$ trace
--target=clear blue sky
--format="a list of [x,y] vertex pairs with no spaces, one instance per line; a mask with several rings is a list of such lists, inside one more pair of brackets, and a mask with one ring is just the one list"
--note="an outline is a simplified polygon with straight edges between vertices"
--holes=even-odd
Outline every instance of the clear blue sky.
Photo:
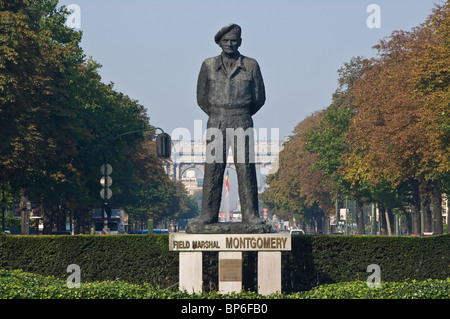
[[[225,1],[197,0],[186,1],[172,0],[63,0],[60,5],[78,4],[81,9],[82,46],[87,56],[91,56],[103,66],[100,72],[104,83],[114,82],[116,89],[128,95],[147,108],[151,123],[170,133],[177,127],[184,127],[194,132],[194,120],[202,120],[205,128],[207,117],[197,106],[195,97],[197,76],[203,59],[220,54],[221,49],[214,43],[213,37],[220,28],[229,23],[238,23],[242,28],[241,54],[258,59],[266,86],[267,102],[254,117],[255,128],[279,128],[280,139],[291,134],[296,124],[313,112],[327,107],[331,101],[331,96],[337,87],[337,70],[353,56],[372,57],[377,52],[371,47],[395,30],[409,30],[423,22],[430,13],[436,0],[307,0],[269,0],[229,0]],[[368,28],[365,21],[369,15],[366,11],[367,6],[373,3],[379,5],[381,12],[381,28]]]

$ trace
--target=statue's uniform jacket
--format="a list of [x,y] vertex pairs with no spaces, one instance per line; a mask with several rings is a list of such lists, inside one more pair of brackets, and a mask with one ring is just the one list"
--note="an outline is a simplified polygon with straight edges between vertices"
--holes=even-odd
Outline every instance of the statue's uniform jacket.
[[[224,159],[227,152],[226,145],[228,145],[226,128],[236,129],[241,128],[245,130],[253,127],[252,116],[265,104],[265,90],[263,80],[259,66],[256,60],[240,55],[235,62],[232,70],[228,73],[222,61],[221,55],[204,60],[202,64],[197,83],[197,102],[201,109],[209,116],[207,128],[218,128],[223,134]],[[238,177],[239,195],[243,220],[258,216],[258,201],[255,166],[249,158],[249,148],[253,146],[253,140],[245,145],[246,163],[237,163],[236,154],[234,159]],[[223,160],[221,163],[206,163],[203,190],[202,217],[211,222],[216,222],[221,199],[223,175],[226,164]],[[236,148],[232,151],[236,153]]]
[[256,60],[240,55],[237,60],[233,71],[228,74],[222,62],[221,55],[204,60],[199,75],[197,85],[197,101],[202,110],[209,116],[209,127],[216,127],[220,129],[223,125],[229,125],[226,127],[235,128],[241,127],[245,129],[253,126],[251,116],[257,112],[264,104],[265,100],[265,89],[260,69]]

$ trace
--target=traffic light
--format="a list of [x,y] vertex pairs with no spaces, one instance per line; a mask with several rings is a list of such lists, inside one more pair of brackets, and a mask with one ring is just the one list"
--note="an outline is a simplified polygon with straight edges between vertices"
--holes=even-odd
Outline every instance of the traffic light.
[[171,154],[171,138],[169,134],[166,133],[162,133],[157,136],[156,140],[157,156],[161,158],[170,158]]

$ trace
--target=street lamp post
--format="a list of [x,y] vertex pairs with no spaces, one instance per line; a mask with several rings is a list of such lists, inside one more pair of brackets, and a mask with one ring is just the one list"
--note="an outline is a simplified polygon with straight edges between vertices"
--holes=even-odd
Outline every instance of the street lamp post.
[[26,214],[25,223],[24,223],[26,228],[25,229],[25,234],[28,235],[29,235],[29,220],[31,208],[31,202],[29,201],[27,201],[26,206]]
[[[112,191],[108,188],[112,184],[112,180],[109,176],[112,172],[112,167],[107,163],[109,148],[108,144],[105,153],[105,161],[101,168],[103,178],[101,181],[102,186],[101,195],[103,202],[101,208],[101,214],[104,219],[104,224],[103,233],[108,235],[109,231],[109,220],[111,213],[111,208],[109,207],[108,200],[112,195]],[[170,158],[171,150],[171,139],[169,135],[165,133],[162,129],[158,127],[144,129],[126,132],[118,135],[112,139],[110,143],[123,136],[136,133],[140,133],[145,131],[149,131],[160,130],[163,134],[158,135],[156,141],[156,146],[157,156],[161,158]]]

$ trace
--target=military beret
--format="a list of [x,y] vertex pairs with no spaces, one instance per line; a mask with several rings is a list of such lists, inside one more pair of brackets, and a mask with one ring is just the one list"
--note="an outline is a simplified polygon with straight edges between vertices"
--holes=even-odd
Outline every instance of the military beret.
[[218,44],[223,35],[230,31],[230,30],[235,29],[235,31],[238,35],[240,38],[241,34],[241,28],[239,25],[232,23],[234,24],[229,24],[226,26],[220,29],[221,30],[217,32],[214,38],[215,42]]

